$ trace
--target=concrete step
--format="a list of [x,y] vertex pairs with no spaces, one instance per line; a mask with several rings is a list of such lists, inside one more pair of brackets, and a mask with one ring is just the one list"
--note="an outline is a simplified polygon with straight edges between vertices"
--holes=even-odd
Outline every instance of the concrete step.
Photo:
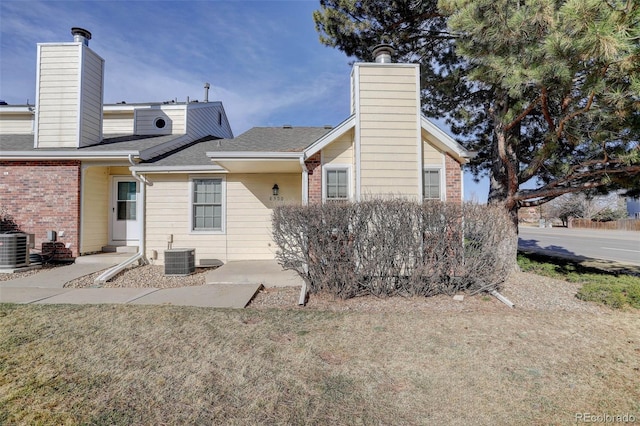
[[102,247],[102,252],[107,253],[132,253],[132,254],[137,252],[139,247],[137,246],[124,246],[108,245]]

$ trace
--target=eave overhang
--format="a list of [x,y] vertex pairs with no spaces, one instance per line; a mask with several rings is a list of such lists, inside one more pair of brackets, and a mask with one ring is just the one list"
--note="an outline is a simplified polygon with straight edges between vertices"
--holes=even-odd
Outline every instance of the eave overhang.
[[206,155],[219,165],[230,173],[301,173],[303,152],[270,152],[248,151],[229,151],[227,152],[207,152]]
[[432,136],[426,138],[430,143],[440,150],[448,153],[461,164],[466,164],[478,153],[467,150],[450,136],[443,131],[437,126],[424,116],[421,116],[421,126],[423,131]]
[[100,151],[68,152],[56,150],[56,151],[39,150],[37,151],[4,151],[0,153],[0,160],[34,160],[61,159],[76,160],[123,160],[128,161],[129,156],[138,156],[139,152],[134,150],[130,151]]
[[319,152],[323,149],[328,145],[343,135],[348,131],[355,127],[356,120],[355,115],[352,115],[349,117],[329,132],[317,140],[304,150],[304,157],[305,159]]

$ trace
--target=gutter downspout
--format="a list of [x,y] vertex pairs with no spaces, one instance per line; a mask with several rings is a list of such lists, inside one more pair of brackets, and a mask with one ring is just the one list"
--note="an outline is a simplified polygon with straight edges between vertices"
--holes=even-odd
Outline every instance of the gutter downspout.
[[[302,169],[302,202],[303,206],[308,206],[308,170],[306,166],[305,161],[304,154],[300,158],[300,162]],[[307,282],[304,278],[302,285],[298,303],[301,307],[305,305],[308,291]],[[304,265],[305,272],[308,273],[308,269],[307,265]]]
[[[141,183],[140,192],[141,213],[139,234],[140,236],[138,253],[113,267],[108,269],[98,276],[94,281],[95,285],[102,286],[109,280],[130,265],[136,262],[140,262],[140,265],[145,265],[149,263],[145,255],[145,242],[146,238],[145,231],[146,203],[146,185],[150,186],[154,184],[144,176],[138,175],[136,171],[132,170],[131,172],[134,179]],[[133,155],[129,155],[128,159],[132,167],[136,165],[133,159]]]

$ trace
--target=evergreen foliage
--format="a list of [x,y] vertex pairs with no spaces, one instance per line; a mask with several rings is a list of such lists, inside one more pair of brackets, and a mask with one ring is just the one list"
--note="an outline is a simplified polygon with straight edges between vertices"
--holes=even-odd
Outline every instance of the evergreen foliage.
[[[425,0],[394,1],[321,0],[314,17],[321,42],[339,49],[357,60],[371,61],[371,47],[383,41],[395,45],[397,62],[420,62],[423,112],[428,117],[445,118],[462,144],[479,153],[470,166],[477,177],[487,174],[490,178],[489,201],[502,203],[515,220],[518,207],[540,205],[566,193],[590,190],[603,193],[622,188],[633,194],[640,194],[640,2],[633,0]],[[538,182],[534,189],[522,189],[524,182]]]

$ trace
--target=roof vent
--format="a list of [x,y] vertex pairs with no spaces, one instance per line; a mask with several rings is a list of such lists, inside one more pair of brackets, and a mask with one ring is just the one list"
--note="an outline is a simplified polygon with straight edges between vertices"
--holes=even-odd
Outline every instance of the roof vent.
[[72,27],[71,29],[71,33],[74,37],[74,42],[79,42],[86,46],[90,45],[89,44],[89,40],[91,39],[91,34],[88,30],[78,27]]
[[204,85],[205,93],[204,98],[204,102],[207,103],[209,102],[209,93],[210,85],[207,81]]
[[326,124],[325,126],[324,124],[324,129],[331,129],[334,127],[331,125]]
[[391,45],[387,43],[381,43],[373,48],[373,54],[376,63],[391,63],[392,59],[391,58],[395,51]]
[[292,125],[290,124],[285,124],[281,127],[283,127],[283,129],[292,129]]

